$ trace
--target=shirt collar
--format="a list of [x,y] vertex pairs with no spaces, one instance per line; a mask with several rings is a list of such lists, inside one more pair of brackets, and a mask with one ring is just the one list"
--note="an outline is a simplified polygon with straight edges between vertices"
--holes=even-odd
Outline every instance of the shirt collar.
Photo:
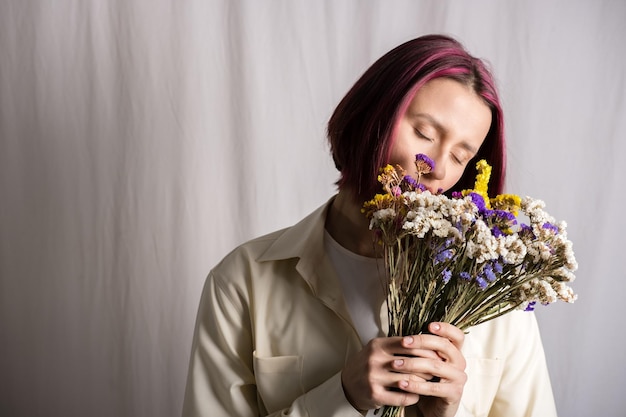
[[284,229],[275,240],[257,259],[258,262],[282,260],[293,258],[298,258],[307,263],[318,261],[325,255],[323,243],[324,229],[325,221],[328,209],[335,197],[335,195],[324,204],[292,227]]
[[326,255],[324,244],[325,220],[328,209],[335,197],[335,195],[323,205],[295,225],[280,232],[273,243],[257,258],[258,262],[276,261],[297,258],[296,270],[309,285],[315,294],[334,310],[345,316],[347,312],[341,294],[341,288],[335,271]]

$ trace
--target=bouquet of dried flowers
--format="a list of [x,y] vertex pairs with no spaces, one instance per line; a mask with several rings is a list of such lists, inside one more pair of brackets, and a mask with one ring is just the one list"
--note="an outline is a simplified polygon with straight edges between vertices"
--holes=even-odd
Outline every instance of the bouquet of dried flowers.
[[[389,337],[425,333],[427,324],[434,321],[448,322],[463,330],[503,315],[515,309],[532,310],[536,303],[549,304],[560,300],[571,303],[577,298],[568,283],[574,280],[577,266],[571,243],[567,238],[565,221],[557,223],[544,209],[545,204],[539,200],[504,194],[489,198],[486,191],[492,168],[483,159],[477,163],[478,173],[474,189],[454,193],[451,198],[439,193],[434,195],[420,183],[420,177],[434,169],[434,162],[423,154],[417,154],[415,163],[417,178],[407,175],[402,167],[386,165],[378,178],[386,192],[363,204],[363,211],[370,220],[370,226],[384,252],[389,323]],[[386,407],[382,415],[387,417],[400,415],[402,407]],[[519,222],[520,212],[525,215],[527,223]]]

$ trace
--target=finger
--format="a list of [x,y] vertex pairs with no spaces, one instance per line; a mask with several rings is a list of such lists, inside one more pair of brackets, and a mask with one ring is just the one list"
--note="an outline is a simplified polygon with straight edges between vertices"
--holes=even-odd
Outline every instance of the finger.
[[449,340],[460,350],[463,346],[465,335],[463,331],[456,327],[448,323],[440,322],[434,322],[429,324],[428,328],[431,333],[445,338]]
[[410,383],[406,380],[405,382],[399,383],[397,389],[393,390],[389,390],[384,393],[381,397],[380,402],[380,407],[384,405],[389,406],[401,406],[406,407],[415,404],[419,401],[420,397],[418,394],[411,393],[401,388],[401,383],[403,387],[408,387]]
[[[465,369],[465,360],[461,352],[459,347],[446,337],[428,334],[421,334],[413,336],[407,337],[403,339],[403,346],[407,351],[408,356],[414,354],[411,352],[422,350],[430,350],[434,351],[438,358],[456,364],[460,369]],[[453,330],[449,332],[452,333],[458,338],[459,336]],[[443,327],[442,325],[439,331],[442,331]],[[432,355],[424,357],[432,358]],[[444,334],[448,329],[443,330]],[[454,326],[450,326],[457,330]],[[432,326],[436,328],[438,326]]]
[[410,336],[390,338],[392,343],[388,348],[388,352],[396,356],[413,357],[421,357],[438,358],[437,353],[430,347],[426,344],[422,343],[416,343],[415,338],[422,336],[418,335],[416,336]]
[[[422,358],[395,358],[390,364],[390,370],[396,373],[413,375],[425,381],[433,379],[434,375],[421,371],[419,365],[414,364],[417,359],[424,359]],[[440,361],[440,358],[435,359]],[[406,378],[404,375],[402,378]],[[398,380],[394,381],[397,382]]]
[[378,348],[384,351],[390,361],[398,357],[410,358],[411,357],[427,357],[435,359],[439,357],[436,352],[429,348],[425,348],[423,349],[416,345],[414,346],[410,346],[413,340],[411,336],[402,337],[398,336],[392,337],[373,339],[372,342],[376,344]]
[[[432,377],[436,377],[443,382],[448,382],[458,384],[464,384],[466,380],[466,375],[463,369],[456,365],[450,362],[445,362],[440,359],[420,358],[416,358],[403,361],[404,362],[394,361],[394,370],[399,373],[416,375],[427,381],[431,381]],[[419,379],[414,381],[420,381]]]
[[[459,401],[463,393],[464,386],[468,376],[463,372],[442,362],[438,362],[444,365],[440,371],[432,371],[446,374],[446,377],[442,377],[441,382],[432,382],[407,379],[408,383],[404,389],[409,392],[424,396],[444,398],[452,402]],[[446,371],[444,368],[448,368]]]
[[[453,348],[456,349],[456,348],[449,339],[437,335],[427,334],[417,334],[419,335],[408,336],[403,338],[401,343],[404,350],[404,353],[413,356],[417,356],[412,352],[425,351],[445,351]],[[429,357],[436,357],[431,354]]]
[[419,402],[420,396],[414,392],[411,392],[411,387],[420,382],[424,382],[425,380],[414,375],[405,375],[395,374],[395,378],[389,385],[385,387],[385,391],[376,396],[377,403],[381,405],[398,406],[409,406]]

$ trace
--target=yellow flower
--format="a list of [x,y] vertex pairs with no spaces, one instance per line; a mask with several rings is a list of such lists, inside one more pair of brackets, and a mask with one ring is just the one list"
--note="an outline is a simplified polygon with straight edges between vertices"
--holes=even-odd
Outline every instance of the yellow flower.
[[386,188],[390,186],[390,184],[394,181],[394,177],[396,176],[395,170],[393,166],[388,164],[384,167],[380,169],[380,174],[377,178],[380,183]]
[[369,218],[373,212],[382,209],[392,207],[394,204],[394,199],[392,195],[388,194],[376,194],[373,199],[365,202],[361,211],[363,213]]
[[492,167],[483,159],[477,162],[476,167],[478,173],[476,177],[475,185],[474,187],[476,192],[480,194],[484,197],[487,196],[488,185],[491,174]]
[[481,195],[484,199],[486,208],[491,209],[490,199],[488,195],[488,184],[490,179],[492,168],[484,159],[482,159],[476,163],[476,168],[478,172],[475,182],[474,189],[467,189],[462,191],[462,195],[465,196],[469,195],[471,193],[475,193]]
[[395,167],[389,164],[384,167],[380,169],[380,174],[377,178],[387,193],[393,194],[393,188],[400,186],[405,173],[404,169],[398,165]]
[[519,211],[521,207],[521,199],[518,195],[512,194],[501,194],[490,200],[490,202],[493,208],[499,210],[505,210],[510,212],[517,217]]
[[392,165],[388,164],[385,167],[381,168],[381,171],[386,174],[390,174],[394,172],[395,170],[395,169]]

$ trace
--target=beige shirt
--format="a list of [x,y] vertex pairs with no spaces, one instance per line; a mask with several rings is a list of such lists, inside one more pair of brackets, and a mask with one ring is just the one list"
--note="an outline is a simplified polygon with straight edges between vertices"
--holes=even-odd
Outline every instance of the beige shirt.
[[[337,277],[325,253],[323,241],[327,203],[294,226],[248,242],[227,255],[209,274],[202,294],[195,330],[183,410],[183,417],[255,417],[259,416],[360,417],[360,413],[346,401],[341,384],[340,372],[347,359],[363,347],[348,313]],[[526,312],[514,312],[471,329],[465,340],[463,351],[468,363],[466,371],[468,378],[458,416],[521,417],[552,417],[556,413],[543,350],[534,314]]]

